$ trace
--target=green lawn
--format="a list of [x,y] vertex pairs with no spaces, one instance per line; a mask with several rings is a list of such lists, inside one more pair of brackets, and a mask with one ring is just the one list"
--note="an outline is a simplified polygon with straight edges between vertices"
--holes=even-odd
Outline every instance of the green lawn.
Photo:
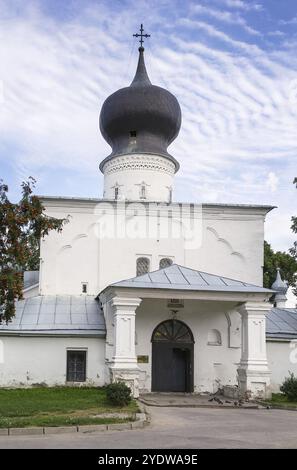
[[107,400],[104,388],[72,388],[68,387],[48,388],[19,389],[0,389],[0,428],[7,427],[48,426],[89,424],[99,424],[116,423],[133,419],[124,417],[109,418],[111,417],[97,416],[103,413],[134,413],[138,411],[137,403],[133,400],[127,407],[115,407],[109,404]]
[[280,393],[276,394],[272,394],[272,395],[271,399],[265,401],[269,404],[281,407],[288,407],[297,408],[297,401],[289,401],[286,397],[286,396]]

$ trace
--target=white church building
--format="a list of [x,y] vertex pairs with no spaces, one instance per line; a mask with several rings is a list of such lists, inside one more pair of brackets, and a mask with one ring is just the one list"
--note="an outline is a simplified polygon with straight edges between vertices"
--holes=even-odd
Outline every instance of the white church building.
[[[25,285],[24,300],[17,302],[16,315],[11,323],[0,326],[0,387],[74,385],[101,386],[116,380],[123,380],[130,386],[135,397],[144,392],[212,392],[237,386],[241,392],[264,397],[277,390],[289,371],[297,372],[297,309],[284,309],[286,288],[279,275],[272,291],[263,287],[263,250],[265,217],[274,207],[263,205],[178,203],[173,200],[174,178],[179,169],[179,162],[166,149],[178,135],[181,124],[181,111],[178,101],[169,91],[151,84],[144,62],[144,50],[141,44],[136,73],[131,85],[117,91],[107,98],[102,107],[100,117],[100,131],[113,150],[99,165],[104,177],[103,198],[41,197],[48,216],[70,219],[61,233],[52,232],[41,241],[39,278],[32,276]],[[276,308],[270,301],[275,292]]]

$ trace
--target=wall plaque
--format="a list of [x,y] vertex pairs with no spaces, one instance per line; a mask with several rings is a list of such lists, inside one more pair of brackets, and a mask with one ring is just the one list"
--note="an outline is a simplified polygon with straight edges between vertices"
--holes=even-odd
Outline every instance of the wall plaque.
[[140,363],[149,363],[149,356],[144,355],[140,355],[138,356],[137,357],[137,362]]

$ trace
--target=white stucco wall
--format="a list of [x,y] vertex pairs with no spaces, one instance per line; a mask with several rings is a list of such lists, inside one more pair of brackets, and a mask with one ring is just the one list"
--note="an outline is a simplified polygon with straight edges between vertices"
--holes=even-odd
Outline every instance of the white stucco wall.
[[287,308],[297,308],[297,297],[294,295],[292,287],[289,287],[289,288],[286,295],[287,296],[286,307]]
[[118,195],[119,199],[126,199],[132,201],[136,201],[141,199],[141,189],[142,183],[145,187],[145,196],[147,200],[156,201],[170,202],[170,197],[172,193],[173,183],[173,179],[175,171],[175,164],[167,158],[158,155],[150,154],[128,154],[115,157],[107,162],[103,167],[104,177],[104,192],[103,197],[109,199],[115,199],[115,187],[118,187]]
[[297,340],[291,342],[289,341],[267,341],[267,354],[268,358],[269,368],[271,372],[271,388],[272,392],[279,392],[279,387],[283,382],[285,378],[289,376],[289,371],[294,373],[295,376],[297,376]]
[[[178,204],[167,205],[160,211],[160,206],[137,203],[119,206],[112,202],[86,200],[44,199],[48,214],[55,217],[65,217],[69,214],[69,221],[60,235],[53,232],[41,242],[40,294],[80,294],[82,282],[88,282],[88,294],[96,295],[109,284],[136,275],[136,259],[140,256],[147,256],[151,262],[150,271],[158,270],[161,257],[168,257],[178,264],[208,272],[260,285],[262,280],[264,221],[266,209],[234,206],[182,206]],[[190,244],[187,239],[187,226],[194,209],[195,223],[193,231],[193,239]],[[168,226],[170,231],[168,236],[163,236]],[[117,212],[117,225],[113,222]]]
[[[81,294],[83,283],[87,283],[89,295],[96,295],[108,285],[120,280],[136,276],[136,261],[138,257],[149,257],[151,271],[159,269],[160,258],[169,257],[175,263],[196,269],[260,285],[262,281],[264,219],[268,208],[241,206],[167,204],[163,206],[136,203],[127,205],[104,200],[44,198],[47,214],[54,217],[69,217],[69,222],[60,234],[53,232],[41,242],[40,295]],[[66,348],[71,347],[88,348],[88,384],[102,385],[109,380],[109,368],[104,366],[105,358],[111,361],[110,353],[113,348],[112,343],[105,348],[104,340],[85,338],[49,338],[1,337],[5,360],[0,366],[0,385],[29,384],[45,382],[49,385],[65,384],[66,364]],[[240,358],[240,327],[239,314],[234,313],[234,304],[185,301],[185,307],[178,313],[177,318],[183,320],[192,330],[195,340],[194,379],[195,391],[215,391],[218,386],[237,384],[236,371]],[[137,355],[149,355],[149,364],[139,364],[141,371],[141,389],[151,390],[151,336],[154,329],[161,321],[171,317],[165,300],[143,300],[136,314]],[[222,338],[222,346],[207,345],[208,334],[211,329],[218,329]],[[189,221],[193,222],[193,237],[189,244],[188,233]],[[112,319],[107,319],[107,328],[112,329]],[[231,323],[227,320],[226,313],[230,313]],[[118,221],[115,226],[115,213]],[[111,336],[108,330],[107,337]]]
[[104,384],[104,376],[105,340],[100,338],[47,337],[13,336],[4,336],[0,335],[0,386],[19,387],[30,386],[45,383],[50,386],[61,385],[66,385],[66,358],[68,349],[83,350],[87,350],[86,382],[81,382],[80,385],[101,386]]
[[[238,347],[230,347],[228,322],[224,312],[234,312],[232,303],[185,301],[184,305],[175,318],[186,323],[194,335],[194,392],[214,392],[223,385],[237,385],[237,367],[241,356],[240,342],[236,337],[236,342],[230,341]],[[150,300],[144,300],[136,312],[136,355],[149,355],[149,364],[138,364],[141,371],[140,376],[140,389],[150,391],[151,387],[152,363],[152,346],[151,339],[153,331],[159,323],[172,318],[168,308],[166,300]],[[222,344],[218,346],[208,345],[208,335],[211,329],[216,329],[221,333]],[[233,315],[233,321],[238,326],[239,313]],[[240,331],[234,331],[230,333],[240,338]]]

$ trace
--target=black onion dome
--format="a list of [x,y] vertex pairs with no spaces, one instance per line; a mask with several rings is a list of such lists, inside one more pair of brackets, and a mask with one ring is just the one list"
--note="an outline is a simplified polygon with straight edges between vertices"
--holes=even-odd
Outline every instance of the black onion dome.
[[167,152],[167,148],[178,135],[181,124],[181,109],[175,96],[165,89],[151,84],[145,66],[143,53],[144,49],[139,47],[139,59],[136,74],[130,86],[120,89],[108,97],[103,104],[100,115],[100,129],[104,138],[112,148],[112,152],[100,165],[101,171],[106,162],[115,156],[123,154],[144,153],[150,153],[164,156],[174,162],[178,171],[179,163]]

